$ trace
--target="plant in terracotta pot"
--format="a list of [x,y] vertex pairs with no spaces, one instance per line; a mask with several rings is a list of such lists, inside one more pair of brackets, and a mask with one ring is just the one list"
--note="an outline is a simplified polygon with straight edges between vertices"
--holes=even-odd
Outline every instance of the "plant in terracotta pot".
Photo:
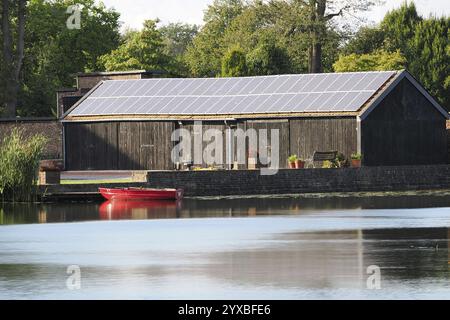
[[297,155],[292,155],[288,157],[288,162],[290,170],[291,169],[295,169],[296,167],[296,162],[298,159]]
[[362,154],[358,153],[355,153],[351,155],[351,159],[352,167],[358,168],[362,166],[361,165]]
[[305,161],[303,159],[299,158],[297,158],[295,162],[295,168],[298,169],[303,169],[305,165]]

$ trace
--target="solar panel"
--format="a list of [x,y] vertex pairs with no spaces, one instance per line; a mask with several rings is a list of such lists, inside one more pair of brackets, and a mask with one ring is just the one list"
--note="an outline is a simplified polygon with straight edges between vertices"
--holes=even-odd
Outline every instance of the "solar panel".
[[361,81],[364,76],[364,74],[344,74],[344,76],[342,80],[341,85],[336,91],[343,91],[348,92],[352,91],[352,89],[357,83]]
[[378,74],[368,73],[364,75],[364,76],[361,80],[352,87],[352,91],[360,91],[367,90],[367,84],[372,82],[373,81],[374,81]]
[[324,95],[321,93],[310,93],[306,101],[306,98],[304,103],[303,101],[302,104],[303,108],[302,111],[308,112],[317,110],[317,101]]
[[70,112],[68,116],[115,115],[140,115],[167,114],[171,115],[182,114],[208,115],[288,112],[324,112],[357,111],[397,72],[360,72],[358,73],[338,73],[231,78],[150,79],[134,80],[117,80],[105,81]]

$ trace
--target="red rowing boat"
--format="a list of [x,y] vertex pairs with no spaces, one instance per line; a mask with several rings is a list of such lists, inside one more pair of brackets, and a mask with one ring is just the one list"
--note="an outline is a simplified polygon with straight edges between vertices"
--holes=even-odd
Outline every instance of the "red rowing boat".
[[99,191],[103,197],[109,200],[119,199],[124,200],[180,200],[183,196],[183,189],[158,189],[136,188],[116,188],[112,189],[104,188],[99,188]]

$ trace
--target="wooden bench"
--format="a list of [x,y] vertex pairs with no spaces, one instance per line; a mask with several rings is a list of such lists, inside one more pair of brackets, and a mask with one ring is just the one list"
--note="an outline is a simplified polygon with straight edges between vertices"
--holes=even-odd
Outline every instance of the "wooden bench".
[[314,169],[315,165],[313,165],[317,162],[323,163],[325,161],[332,161],[336,159],[338,152],[336,151],[315,151],[312,158],[308,160],[309,164],[308,168],[312,166]]

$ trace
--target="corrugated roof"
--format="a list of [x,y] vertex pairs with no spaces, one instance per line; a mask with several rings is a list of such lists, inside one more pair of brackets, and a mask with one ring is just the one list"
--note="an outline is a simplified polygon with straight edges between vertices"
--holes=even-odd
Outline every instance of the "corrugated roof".
[[195,78],[181,79],[177,78],[104,81],[95,88],[67,113],[66,118],[121,116],[127,117],[154,116],[160,118],[165,115],[172,117],[177,116],[201,116],[271,114],[331,114],[358,112],[391,78],[397,75],[398,71],[387,71],[385,72],[366,72],[290,75],[230,78]]

